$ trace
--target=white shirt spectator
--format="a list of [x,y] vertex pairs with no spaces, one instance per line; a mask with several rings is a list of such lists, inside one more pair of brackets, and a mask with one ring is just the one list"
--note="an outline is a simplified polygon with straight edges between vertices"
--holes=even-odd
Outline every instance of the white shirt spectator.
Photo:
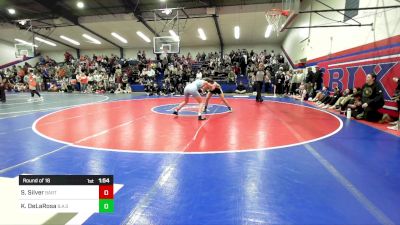
[[146,68],[145,68],[141,71],[143,72],[139,75],[143,77],[144,76],[148,75],[148,72]]
[[155,71],[151,68],[152,69],[148,70],[147,75],[150,77],[154,77],[155,75]]
[[96,82],[98,82],[102,81],[102,75],[100,74],[96,74],[95,77],[94,77]]
[[196,74],[196,79],[199,80],[197,79],[202,79],[202,75],[201,71],[198,71]]

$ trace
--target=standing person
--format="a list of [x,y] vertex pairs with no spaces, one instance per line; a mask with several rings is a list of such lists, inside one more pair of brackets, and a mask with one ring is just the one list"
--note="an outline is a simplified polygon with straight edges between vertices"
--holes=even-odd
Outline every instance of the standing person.
[[204,113],[208,112],[207,111],[207,108],[209,100],[213,94],[218,94],[221,99],[227,107],[230,112],[232,112],[232,108],[231,107],[227,101],[224,96],[224,94],[220,85],[216,82],[214,82],[215,89],[208,91],[206,98],[206,100],[204,108]]
[[37,84],[36,77],[33,72],[33,69],[30,69],[30,71],[28,79],[29,90],[31,91],[31,98],[27,100],[29,101],[27,102],[32,102],[34,99],[34,94],[37,94],[39,98],[39,101],[43,101],[43,99],[39,92],[37,91],[36,86]]
[[256,92],[257,90],[256,101],[259,102],[263,102],[263,99],[261,95],[262,86],[265,79],[264,65],[261,62],[259,65],[258,71],[257,71],[255,76]]
[[307,69],[308,71],[306,75],[305,82],[306,80],[306,86],[307,92],[309,96],[309,97],[314,98],[316,94],[315,87],[316,89],[316,82],[315,73],[313,72],[311,67],[308,67]]
[[246,76],[247,74],[246,75],[247,61],[247,56],[244,51],[242,54],[241,52],[241,55],[239,59],[240,67],[240,72],[241,70],[240,74]]
[[274,94],[276,93],[280,95],[283,94],[284,83],[285,77],[285,73],[283,71],[283,67],[279,67],[279,69],[276,73],[275,76],[276,92],[274,92]]
[[184,95],[185,97],[184,101],[179,104],[177,108],[175,108],[173,114],[178,115],[178,113],[181,108],[188,103],[190,95],[191,96],[199,103],[198,116],[198,120],[204,120],[207,118],[202,117],[202,114],[204,106],[202,98],[200,96],[199,89],[202,89],[203,91],[212,90],[215,88],[213,80],[206,78],[204,79],[196,80],[189,84],[184,88]]
[[323,73],[319,66],[316,66],[315,78],[316,82],[316,90],[320,90],[322,89],[323,77]]
[[0,76],[0,100],[3,104],[4,103],[6,102],[5,87],[5,82],[6,84],[5,79],[1,74]]

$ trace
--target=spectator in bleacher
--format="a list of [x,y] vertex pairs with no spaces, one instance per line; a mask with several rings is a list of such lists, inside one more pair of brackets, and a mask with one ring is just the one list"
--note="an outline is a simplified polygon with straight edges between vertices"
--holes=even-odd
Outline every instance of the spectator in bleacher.
[[26,85],[23,83],[16,83],[14,86],[14,91],[17,92],[25,92],[27,89]]
[[233,67],[233,70],[236,76],[238,76],[240,73],[240,68],[236,62]]
[[246,76],[247,74],[246,67],[247,69],[247,54],[244,52],[243,52],[240,57],[239,60],[240,70],[240,74]]
[[155,95],[160,96],[162,93],[162,87],[161,87],[155,82],[153,85],[153,91]]
[[174,86],[170,84],[167,84],[167,94],[170,94],[171,96],[176,94],[176,90]]
[[279,64],[283,64],[284,62],[285,61],[283,56],[281,55],[279,55],[278,58],[278,62]]
[[227,75],[228,82],[236,82],[236,77],[235,73],[231,70],[230,70]]
[[73,57],[67,50],[64,54],[64,58],[66,63],[71,63],[71,61],[73,58]]
[[151,79],[155,79],[155,74],[156,76],[155,69],[154,71],[153,67],[149,66],[148,70],[147,71],[147,76]]
[[363,112],[357,115],[356,118],[359,119],[364,119],[370,121],[377,121],[381,119],[382,115],[378,110],[383,107],[384,103],[383,93],[381,85],[377,82],[376,81],[376,74],[368,74],[366,77],[366,82],[362,88],[362,106]]
[[97,83],[96,92],[94,93],[99,94],[104,94],[106,90],[105,86],[104,85],[103,81],[101,81]]
[[82,93],[86,93],[86,89],[88,84],[88,79],[87,72],[83,73],[80,76],[80,80],[79,80],[81,85],[81,89],[80,90]]
[[[120,83],[115,84],[117,85],[117,87],[114,93],[117,94],[123,93],[124,90],[122,88],[122,84]],[[150,92],[147,91],[151,91],[151,89],[146,89],[146,85],[145,87],[145,92],[149,95]]]
[[129,80],[127,75],[125,74],[124,74],[121,81],[122,81],[122,86],[123,90],[126,90],[126,88],[129,84],[128,85],[128,80]]
[[183,95],[184,94],[184,90],[185,86],[181,83],[178,83],[176,90],[175,88],[176,92],[177,93],[180,95]]
[[58,92],[59,90],[56,84],[57,83],[51,83],[49,88],[48,89],[49,92]]
[[153,93],[153,89],[154,85],[152,81],[148,80],[144,86],[144,90],[148,96],[155,94]]
[[235,93],[240,94],[245,94],[246,92],[246,88],[243,83],[244,82],[240,81],[236,88]]
[[198,80],[202,79],[202,75],[203,76],[201,71],[199,69],[196,74],[196,80]]

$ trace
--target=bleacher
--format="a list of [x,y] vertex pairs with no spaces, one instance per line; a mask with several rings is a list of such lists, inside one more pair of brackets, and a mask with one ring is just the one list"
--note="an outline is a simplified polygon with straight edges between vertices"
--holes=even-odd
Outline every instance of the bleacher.
[[205,66],[205,63],[203,62],[194,62],[192,65],[192,71],[196,72],[203,67],[204,64]]

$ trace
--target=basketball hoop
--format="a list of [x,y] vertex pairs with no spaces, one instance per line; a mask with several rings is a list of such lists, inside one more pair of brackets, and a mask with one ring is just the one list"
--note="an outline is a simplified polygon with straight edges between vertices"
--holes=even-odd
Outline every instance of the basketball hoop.
[[289,11],[289,10],[271,9],[269,10],[267,10],[265,14],[268,24],[272,25],[274,31],[275,30],[277,33],[277,37],[279,34],[279,26],[280,20],[282,16],[288,17],[290,12]]

